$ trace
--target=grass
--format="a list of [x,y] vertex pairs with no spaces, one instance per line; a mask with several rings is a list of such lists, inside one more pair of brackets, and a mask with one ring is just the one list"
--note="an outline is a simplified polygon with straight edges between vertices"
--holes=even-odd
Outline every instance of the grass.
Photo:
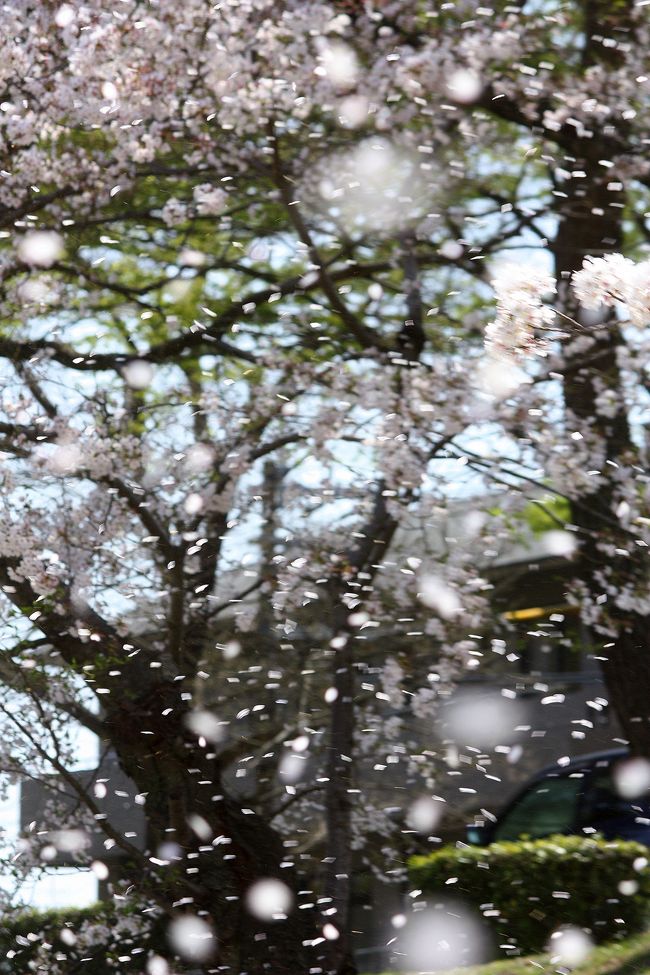
[[[571,975],[645,975],[650,972],[650,931],[619,942],[612,942],[595,948],[584,963],[571,970]],[[483,965],[457,969],[443,975],[555,975],[558,971],[567,972],[557,962],[553,963],[547,954],[496,961]],[[394,975],[388,972],[383,975]]]

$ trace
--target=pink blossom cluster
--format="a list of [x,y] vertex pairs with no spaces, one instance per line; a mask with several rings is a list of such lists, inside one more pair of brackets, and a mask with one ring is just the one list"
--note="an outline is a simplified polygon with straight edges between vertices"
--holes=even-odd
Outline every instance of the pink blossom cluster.
[[513,356],[518,359],[528,355],[545,354],[548,346],[545,333],[555,322],[555,312],[544,303],[544,298],[555,293],[556,287],[553,277],[545,272],[521,265],[507,264],[493,281],[497,308],[497,318],[487,326],[485,333],[486,348],[492,354],[498,356]]

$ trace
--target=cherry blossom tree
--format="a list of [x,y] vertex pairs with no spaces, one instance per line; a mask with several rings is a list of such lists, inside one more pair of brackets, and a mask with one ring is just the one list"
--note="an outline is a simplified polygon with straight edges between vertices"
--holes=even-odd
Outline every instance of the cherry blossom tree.
[[[648,396],[644,328],[647,308],[645,135],[647,18],[629,2],[446,4],[435,11],[420,3],[231,2],[10,4],[3,41],[1,307],[3,497],[0,578],[8,615],[2,666],[5,771],[54,769],[113,844],[124,850],[137,895],[170,919],[171,947],[190,965],[232,972],[352,972],[349,912],[354,846],[394,830],[363,769],[390,746],[413,793],[433,790],[429,757],[408,730],[408,715],[427,721],[438,697],[466,668],[480,666],[490,615],[484,567],[507,542],[506,520],[490,513],[490,491],[508,489],[502,507],[519,510],[542,488],[570,500],[571,524],[559,523],[564,553],[576,559],[572,598],[602,641],[605,675],[634,750],[647,753],[647,536],[644,419]],[[103,821],[97,800],[70,773],[69,721],[86,726],[117,758],[142,798],[148,825],[143,849]],[[470,539],[427,548],[427,527],[443,526],[454,497],[474,497]]]

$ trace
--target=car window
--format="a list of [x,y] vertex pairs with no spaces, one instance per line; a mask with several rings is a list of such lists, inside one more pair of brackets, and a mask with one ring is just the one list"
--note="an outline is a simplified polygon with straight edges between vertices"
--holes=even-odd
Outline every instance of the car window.
[[493,834],[495,840],[515,840],[524,835],[534,838],[539,838],[557,833],[567,833],[574,829],[577,818],[577,801],[584,785],[582,777],[561,776],[542,780],[534,785],[515,802],[499,821]]
[[650,794],[646,791],[641,795],[632,799],[621,796],[615,785],[612,770],[608,768],[595,772],[590,780],[581,803],[579,818],[581,828],[592,828],[602,833],[607,838],[646,838],[650,828]]

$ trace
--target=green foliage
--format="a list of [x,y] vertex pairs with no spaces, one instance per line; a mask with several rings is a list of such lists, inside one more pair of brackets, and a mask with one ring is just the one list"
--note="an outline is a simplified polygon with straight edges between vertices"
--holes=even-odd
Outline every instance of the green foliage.
[[[650,934],[646,933],[620,941],[610,942],[594,949],[582,963],[570,970],[577,975],[638,975],[650,971]],[[491,962],[483,965],[466,967],[454,970],[454,975],[535,975],[554,974],[558,971],[557,962],[553,963],[547,954],[535,955]],[[382,975],[394,975],[394,973],[386,972]]]
[[[642,929],[649,912],[650,874],[634,869],[634,861],[648,854],[647,848],[638,843],[571,836],[555,836],[535,841],[502,842],[483,848],[445,847],[430,855],[414,857],[410,862],[410,880],[429,898],[452,894],[482,913],[501,945],[510,943],[524,953],[544,949],[552,932],[563,925],[572,925],[589,930],[597,942],[623,937]],[[634,881],[638,887],[633,894],[622,894],[618,886],[624,881]]]
[[571,520],[571,510],[569,501],[563,497],[555,495],[547,495],[537,501],[532,501],[524,508],[523,515],[524,520],[536,536],[547,531],[561,529],[563,525]]
[[65,972],[70,975],[78,971],[88,975],[107,975],[112,972],[143,972],[148,954],[163,940],[159,921],[143,920],[137,911],[116,910],[112,904],[99,903],[85,908],[70,908],[42,911],[30,910],[5,916],[0,922],[0,974],[25,975],[34,971]]

